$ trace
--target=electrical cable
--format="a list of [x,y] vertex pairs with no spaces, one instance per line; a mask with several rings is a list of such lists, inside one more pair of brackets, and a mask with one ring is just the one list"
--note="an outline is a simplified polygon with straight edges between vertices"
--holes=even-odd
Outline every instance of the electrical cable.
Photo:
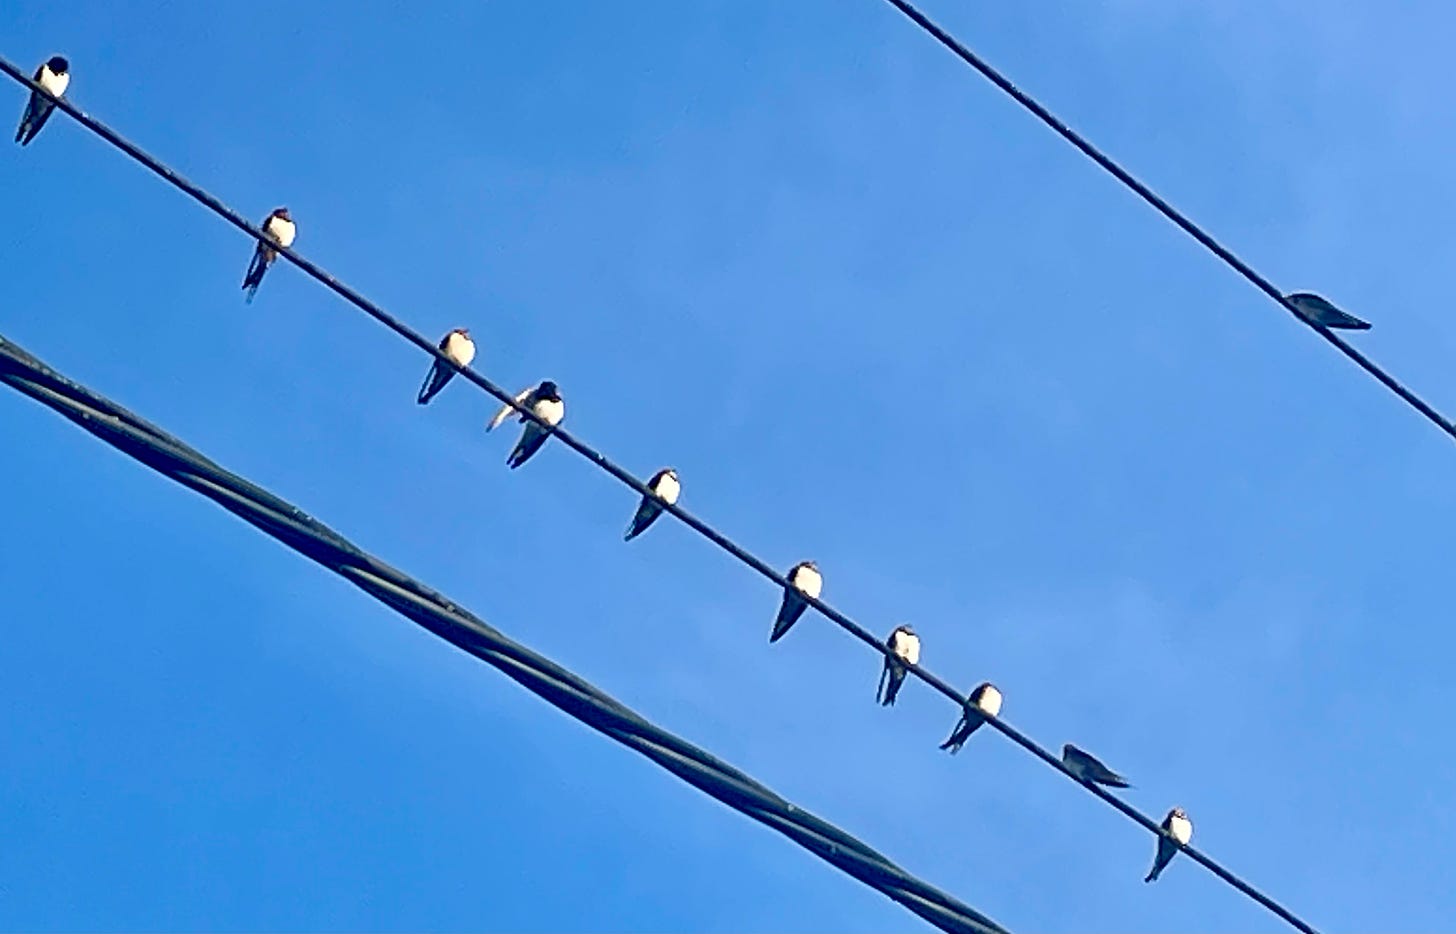
[[289,503],[212,462],[186,444],[102,396],[57,373],[14,344],[0,336],[0,381],[49,407],[103,441],[168,478],[204,496],[295,551],[330,570],[425,629],[492,666],[565,713],[644,756],[733,809],[773,829],[850,876],[888,896],[939,929],[956,934],[1006,934],[1005,930],[986,916],[910,874],[850,834],[783,799],[741,771],[645,719],[573,673],[513,641],[455,603],[371,555]]
[[1300,322],[1307,326],[1452,438],[1456,438],[1456,425],[1372,361],[1330,330],[1302,315],[1274,285],[1117,163],[1103,153],[906,0],[885,0],[1076,148],[1125,185],[1156,210],[1276,302]]
[[[548,429],[559,441],[641,495],[650,493],[644,483],[607,457],[558,426],[551,427],[498,386],[471,368],[460,368],[433,343],[292,249],[281,246],[227,205],[66,100],[52,96],[2,56],[0,69],[18,82],[54,101],[63,112],[254,239],[270,248],[361,311],[531,421]],[[1065,769],[1060,759],[1000,718],[987,715],[986,723],[1159,838],[1163,837],[1159,823],[1096,785],[1082,782]],[[749,567],[782,588],[791,587],[785,576],[680,506],[659,501],[664,510]],[[1305,934],[1317,934],[1315,929],[1212,859],[1187,844],[1181,849],[1186,855]],[[800,597],[828,619],[887,658],[892,656],[887,645],[863,626],[818,598]],[[902,663],[910,674],[963,708],[969,701],[948,683],[921,666]]]

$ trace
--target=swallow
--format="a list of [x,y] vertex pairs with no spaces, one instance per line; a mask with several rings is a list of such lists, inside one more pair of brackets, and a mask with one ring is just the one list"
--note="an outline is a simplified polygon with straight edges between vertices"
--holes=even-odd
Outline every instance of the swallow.
[[1111,770],[1095,757],[1071,744],[1064,744],[1062,754],[1062,764],[1073,776],[1084,783],[1105,785],[1110,787],[1123,788],[1131,787],[1124,778]]
[[985,721],[986,715],[997,716],[1001,710],[1003,699],[1001,692],[988,681],[976,687],[971,693],[964,707],[961,719],[950,736],[939,748],[954,754],[958,752],[969,738]]
[[1327,300],[1312,293],[1299,292],[1286,295],[1285,300],[1296,309],[1303,319],[1330,329],[1369,330],[1371,324],[1340,309]]
[[[22,146],[28,145],[37,135],[50,117],[55,107],[53,101],[33,89],[14,140]],[[67,58],[57,55],[50,58],[38,68],[32,80],[55,97],[62,97],[68,86],[70,78]]]
[[[263,241],[258,242],[241,288],[247,292],[246,302],[251,303],[260,285],[264,275],[277,257],[277,251]],[[262,225],[263,232],[270,239],[284,248],[290,247],[296,238],[296,226],[286,207],[279,207],[269,214]]]
[[[460,368],[466,368],[476,356],[476,348],[466,328],[455,328],[446,334],[438,344],[438,349],[453,363]],[[418,404],[425,405],[444,388],[455,375],[455,370],[437,358],[434,363],[417,397]]]
[[893,706],[908,671],[904,663],[912,665],[918,664],[921,646],[919,638],[908,624],[895,627],[884,644],[891,651],[885,658],[876,699],[884,706]]
[[1190,842],[1192,833],[1192,824],[1182,807],[1173,807],[1162,822],[1154,864],[1144,881],[1149,882],[1155,881],[1181,848]]
[[648,482],[647,486],[650,493],[644,495],[634,516],[624,535],[624,541],[629,541],[641,534],[656,520],[663,510],[662,502],[672,505],[677,502],[681,489],[677,472],[672,468],[665,468],[656,472]]
[[[545,423],[544,427],[521,413],[519,420],[525,424],[521,437],[507,459],[508,468],[515,469],[527,461],[548,439],[552,431],[564,419],[564,403],[554,382],[547,380],[534,387],[527,388],[514,397],[515,403],[526,408]],[[505,421],[516,408],[513,404],[505,404],[488,423],[486,430],[491,431]]]
[[784,636],[803,614],[807,606],[801,595],[805,595],[816,600],[822,592],[822,577],[814,561],[804,561],[795,565],[786,577],[790,585],[785,588],[783,599],[772,629],[769,641],[774,643]]

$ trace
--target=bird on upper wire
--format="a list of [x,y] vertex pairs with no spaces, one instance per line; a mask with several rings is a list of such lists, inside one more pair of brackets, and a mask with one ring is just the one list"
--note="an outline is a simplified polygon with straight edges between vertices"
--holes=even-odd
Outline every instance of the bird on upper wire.
[[1371,328],[1371,324],[1342,310],[1329,301],[1316,294],[1304,292],[1286,294],[1285,300],[1296,309],[1302,318],[1330,329],[1367,330]]
[[885,645],[891,652],[885,656],[876,698],[882,706],[890,706],[894,704],[908,672],[906,664],[914,665],[919,663],[921,647],[920,639],[909,625],[900,625],[895,628],[886,639]]
[[[246,292],[246,302],[252,303],[265,274],[276,259],[277,251],[260,239],[257,243],[241,288]],[[272,211],[262,224],[263,233],[275,243],[285,248],[290,247],[296,238],[297,229],[287,207],[280,207]]]
[[808,605],[801,597],[806,595],[812,599],[818,599],[822,591],[823,580],[815,561],[802,561],[795,565],[787,575],[788,586],[785,587],[782,601],[771,631],[769,642],[774,643],[783,637],[803,614]]
[[[508,468],[514,469],[522,465],[543,445],[555,428],[564,419],[564,402],[555,383],[548,379],[535,386],[523,390],[514,397],[515,403],[524,407],[545,423],[545,427],[521,413],[519,419],[525,426],[518,442],[507,458]],[[515,409],[513,405],[505,404],[488,423],[486,430],[491,431],[505,421]]]
[[998,716],[1003,704],[1003,695],[991,682],[983,682],[972,691],[963,707],[962,717],[950,736],[939,748],[954,754],[958,752],[969,738],[986,721],[986,715]]
[[[476,348],[467,328],[455,328],[448,332],[438,344],[438,349],[452,362],[462,369],[470,365],[476,354]],[[455,369],[436,358],[417,396],[417,404],[426,405],[445,387],[455,375]]]
[[1110,769],[1095,757],[1069,743],[1063,746],[1062,762],[1067,771],[1080,781],[1090,784],[1102,784],[1110,787],[1125,788],[1131,787],[1124,778]]
[[1163,871],[1181,848],[1190,842],[1192,834],[1192,824],[1185,811],[1180,807],[1175,807],[1170,810],[1161,824],[1154,864],[1144,881],[1153,882],[1157,880]]
[[650,493],[644,494],[637,510],[624,534],[624,541],[630,541],[642,533],[656,520],[663,510],[662,503],[675,504],[679,498],[681,487],[677,472],[672,468],[663,468],[655,473],[646,484]]
[[[15,136],[15,141],[24,147],[34,139],[48,120],[56,107],[53,101],[33,89]],[[66,58],[55,54],[37,69],[32,80],[58,99],[63,96],[70,82],[69,64]]]

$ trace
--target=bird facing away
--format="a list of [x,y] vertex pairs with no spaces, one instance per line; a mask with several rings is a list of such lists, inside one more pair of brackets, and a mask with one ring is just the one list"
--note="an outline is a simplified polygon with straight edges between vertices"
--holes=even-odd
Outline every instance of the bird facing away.
[[[547,440],[554,429],[564,419],[564,402],[554,381],[546,380],[535,386],[523,390],[514,397],[514,401],[531,412],[544,423],[544,427],[521,413],[519,420],[525,424],[521,437],[507,459],[508,468],[514,469],[525,463]],[[499,410],[487,425],[487,431],[491,431],[505,421],[516,408],[508,403]]]
[[[265,274],[277,257],[276,250],[262,241],[258,241],[242,285],[248,303],[252,302]],[[279,245],[285,248],[290,247],[296,238],[296,226],[286,207],[279,207],[270,213],[263,223],[262,228],[265,235]]]
[[1301,292],[1288,294],[1285,298],[1305,319],[1329,329],[1366,330],[1372,328],[1369,323],[1340,309],[1327,300],[1312,293]]
[[1065,744],[1062,753],[1062,764],[1076,778],[1084,783],[1104,785],[1117,788],[1126,788],[1131,787],[1124,778],[1111,770],[1095,757],[1071,744]]
[[[461,368],[467,367],[476,356],[476,348],[466,328],[455,328],[446,334],[438,344],[438,349],[452,362]],[[436,358],[417,397],[418,404],[425,405],[444,388],[455,375],[455,370]]]
[[769,642],[774,643],[784,636],[803,614],[807,606],[801,595],[806,595],[812,599],[817,599],[822,591],[822,576],[814,561],[802,561],[794,566],[786,577],[790,585],[785,588],[783,599],[772,629]]
[[[54,102],[33,89],[16,134],[15,139],[22,147],[28,145],[37,135],[50,117],[55,108]],[[67,58],[57,55],[50,58],[38,68],[32,80],[57,98],[62,97],[69,84],[70,78]]]
[[1162,832],[1159,836],[1157,850],[1154,863],[1144,882],[1155,882],[1169,863],[1183,846],[1190,842],[1192,833],[1192,824],[1182,807],[1174,807],[1168,813],[1161,825]]
[[958,752],[969,738],[985,721],[986,715],[997,716],[1002,708],[1003,696],[999,690],[989,682],[984,682],[973,690],[963,708],[962,717],[950,736],[939,748],[954,754]]
[[882,706],[890,706],[894,704],[908,671],[904,663],[912,665],[918,664],[921,646],[919,638],[908,624],[895,627],[886,640],[885,646],[891,651],[885,658],[877,693],[877,699]]
[[677,503],[681,490],[680,481],[674,468],[663,468],[655,473],[647,483],[651,495],[644,495],[635,514],[624,535],[624,541],[630,541],[642,533],[656,520],[663,510],[662,501],[670,505]]

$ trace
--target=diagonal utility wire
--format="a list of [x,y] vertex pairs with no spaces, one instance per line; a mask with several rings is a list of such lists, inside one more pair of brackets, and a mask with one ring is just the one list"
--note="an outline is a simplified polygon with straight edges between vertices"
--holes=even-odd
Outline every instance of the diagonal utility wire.
[[981,913],[911,875],[850,834],[783,799],[752,778],[683,739],[646,720],[578,676],[512,640],[420,582],[387,565],[280,498],[217,465],[192,448],[102,396],[61,376],[14,344],[0,337],[0,381],[53,409],[111,446],[218,504],[299,553],[330,570],[429,631],[487,663],[569,715],[635,751],[737,811],[781,833],[835,867],[891,898],[941,930],[955,934],[1008,934],[1004,929]]
[[[262,242],[354,306],[498,400],[515,408],[522,416],[547,428],[564,444],[640,494],[649,493],[644,483],[590,446],[558,427],[553,430],[499,387],[471,369],[456,366],[434,344],[290,248],[281,247],[233,209],[62,98],[53,97],[5,58],[0,56],[0,69],[22,84],[55,102],[59,109],[257,241]],[[1056,756],[998,717],[984,717],[989,725],[1147,830],[1161,837],[1159,823],[1096,785],[1082,783],[1067,771]],[[659,501],[665,510],[747,566],[784,589],[791,586],[786,578],[766,563],[679,506]],[[1317,934],[1316,930],[1221,865],[1188,845],[1183,852],[1226,882],[1305,934]],[[806,602],[831,621],[887,658],[890,649],[866,628],[819,599],[801,595]],[[962,707],[969,702],[945,681],[919,665],[905,665],[910,674]]]
[[1388,373],[1333,332],[1301,315],[1274,285],[1121,166],[1099,150],[906,0],[885,0],[922,28],[963,61],[989,80],[1072,145],[1116,178],[1164,216],[1329,343],[1452,438],[1456,438],[1456,425]]

